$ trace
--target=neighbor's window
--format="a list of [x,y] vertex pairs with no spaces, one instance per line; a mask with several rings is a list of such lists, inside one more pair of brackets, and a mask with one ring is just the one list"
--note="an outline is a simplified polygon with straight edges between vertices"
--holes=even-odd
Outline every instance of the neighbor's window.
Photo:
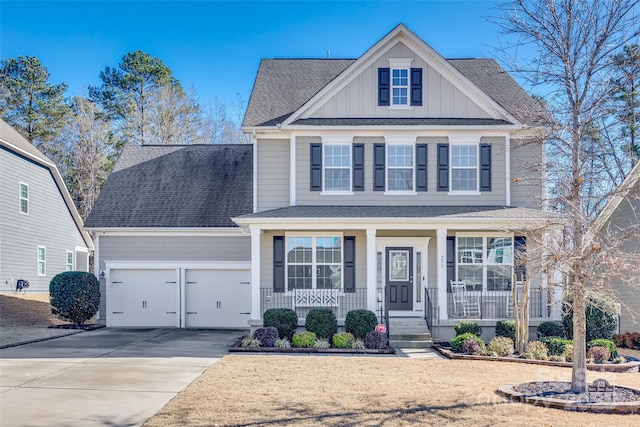
[[451,144],[451,187],[452,191],[478,191],[478,145],[465,145]]
[[342,289],[342,238],[338,236],[288,236],[287,241],[287,290],[300,289]]
[[457,280],[464,280],[469,290],[479,291],[484,290],[490,291],[509,290],[511,284],[513,269],[513,237],[507,236],[489,236],[477,237],[457,237],[457,257],[456,261],[457,271]]
[[29,212],[29,188],[28,184],[22,183],[20,183],[19,186],[20,208],[20,212],[24,214],[28,214]]
[[66,271],[72,271],[73,269],[74,264],[73,259],[73,252],[71,251],[67,251],[66,254]]
[[46,275],[46,248],[44,247],[38,246],[37,251],[37,274],[41,276]]
[[408,95],[409,91],[409,69],[405,68],[398,69],[392,69],[392,83],[391,87],[392,91],[392,105],[397,105],[404,106],[409,105],[409,99]]
[[351,191],[351,145],[324,144],[324,191]]
[[387,191],[412,191],[414,179],[413,177],[414,167],[414,146],[410,144],[403,145],[397,144],[388,144],[387,157]]

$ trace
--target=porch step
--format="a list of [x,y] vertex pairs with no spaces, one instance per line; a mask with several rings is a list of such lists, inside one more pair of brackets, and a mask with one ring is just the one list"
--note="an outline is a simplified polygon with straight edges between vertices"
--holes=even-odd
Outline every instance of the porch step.
[[394,340],[390,339],[389,345],[394,348],[431,348],[434,343],[430,340],[426,341],[420,340]]
[[427,328],[425,320],[421,318],[389,318],[389,333],[390,345],[395,348],[430,348],[433,344],[431,335]]

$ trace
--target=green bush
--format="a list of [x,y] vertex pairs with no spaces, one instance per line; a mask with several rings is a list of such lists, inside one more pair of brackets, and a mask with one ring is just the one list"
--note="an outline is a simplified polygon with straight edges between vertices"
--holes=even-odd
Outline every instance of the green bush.
[[354,335],[348,332],[340,332],[335,334],[334,334],[332,339],[333,347],[338,348],[352,348],[354,340]]
[[539,341],[531,341],[527,346],[524,355],[525,359],[545,360],[549,359],[548,358],[548,349],[545,344]]
[[261,341],[251,336],[247,336],[242,340],[241,347],[260,347],[261,345]]
[[367,333],[374,330],[377,323],[377,317],[373,311],[361,309],[359,310],[352,310],[348,312],[345,321],[345,330],[350,333],[356,338],[364,339]]
[[275,343],[275,347],[280,348],[289,348],[291,347],[291,343],[290,342],[287,338],[282,338],[284,339],[278,339]]
[[559,356],[563,354],[566,346],[569,344],[573,344],[572,340],[565,339],[557,336],[552,336],[548,337],[540,338],[540,342],[544,343],[547,346],[549,355]]
[[462,321],[455,325],[454,328],[457,336],[469,333],[473,334],[480,337],[482,333],[482,328],[474,321]]
[[496,323],[495,334],[497,336],[506,337],[510,338],[515,343],[515,320],[501,320]]
[[362,339],[355,339],[352,345],[352,348],[355,349],[364,349],[366,348],[365,343]]
[[587,344],[587,350],[588,350],[594,347],[599,346],[605,347],[609,350],[611,358],[615,358],[618,357],[616,346],[616,345],[613,341],[604,339],[598,339],[590,341]]
[[330,342],[326,339],[318,338],[320,339],[317,339],[313,346],[315,348],[322,348],[320,349],[330,348],[331,346]]
[[310,348],[314,346],[316,342],[317,338],[315,333],[308,331],[305,331],[294,334],[292,339],[292,343],[294,347],[306,348]]
[[70,321],[75,325],[80,326],[93,317],[99,308],[100,300],[99,280],[92,274],[87,272],[73,271],[58,274],[52,278],[49,286],[52,310],[52,313],[62,318]]
[[539,339],[546,337],[559,337],[563,338],[565,336],[564,332],[564,328],[562,324],[550,321],[546,321],[539,324],[536,331],[537,337]]
[[452,351],[458,353],[462,353],[463,351],[464,342],[469,338],[471,338],[477,342],[480,350],[485,351],[485,346],[484,341],[475,334],[468,332],[456,336],[451,342],[451,347]]
[[573,343],[565,345],[562,355],[568,363],[573,361]]
[[[616,321],[615,316],[616,310],[615,305],[612,300],[597,295],[593,293],[588,293],[586,312],[586,341],[588,342],[597,339],[605,339],[610,340],[616,327]],[[563,322],[565,333],[568,338],[573,338],[573,315],[572,298],[570,294],[565,300],[563,318]]]
[[294,310],[286,308],[274,308],[264,311],[263,318],[264,327],[275,327],[278,331],[279,338],[282,339],[286,338],[291,340],[298,326],[298,316]]
[[487,353],[492,356],[503,357],[507,357],[513,355],[514,351],[514,344],[513,340],[509,337],[503,336],[496,336],[491,340],[487,346]]
[[306,317],[305,327],[308,331],[313,332],[320,338],[331,339],[334,334],[337,333],[337,320],[335,314],[332,309],[324,308],[317,308],[310,310]]

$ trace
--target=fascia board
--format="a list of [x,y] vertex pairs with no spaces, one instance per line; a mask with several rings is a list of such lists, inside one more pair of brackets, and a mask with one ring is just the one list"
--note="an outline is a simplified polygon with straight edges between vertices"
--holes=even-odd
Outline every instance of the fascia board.
[[620,186],[610,198],[594,222],[594,227],[595,231],[601,230],[604,225],[618,208],[624,199],[628,196],[630,192],[636,185],[640,179],[640,163],[637,163],[633,168]]
[[302,131],[306,130],[313,131],[343,131],[366,130],[376,129],[385,130],[394,130],[421,131],[454,130],[475,131],[480,132],[484,130],[500,130],[504,131],[511,130],[520,130],[524,128],[517,123],[512,125],[492,125],[480,127],[473,125],[430,125],[420,126],[398,125],[365,125],[343,126],[320,126],[298,125],[291,125],[283,126],[283,130]]
[[90,231],[95,235],[102,236],[218,236],[222,237],[227,236],[248,236],[248,234],[240,228],[236,227],[212,228],[124,228],[103,228],[95,227],[86,229]]

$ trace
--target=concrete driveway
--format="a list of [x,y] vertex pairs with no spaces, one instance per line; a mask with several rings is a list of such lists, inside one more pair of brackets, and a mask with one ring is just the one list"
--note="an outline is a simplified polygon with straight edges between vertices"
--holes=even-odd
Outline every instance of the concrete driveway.
[[230,345],[243,335],[243,331],[225,331],[178,329],[109,329],[96,330],[45,341],[0,350],[0,426],[139,426],[165,406],[175,395],[191,383],[206,369],[226,354]]

